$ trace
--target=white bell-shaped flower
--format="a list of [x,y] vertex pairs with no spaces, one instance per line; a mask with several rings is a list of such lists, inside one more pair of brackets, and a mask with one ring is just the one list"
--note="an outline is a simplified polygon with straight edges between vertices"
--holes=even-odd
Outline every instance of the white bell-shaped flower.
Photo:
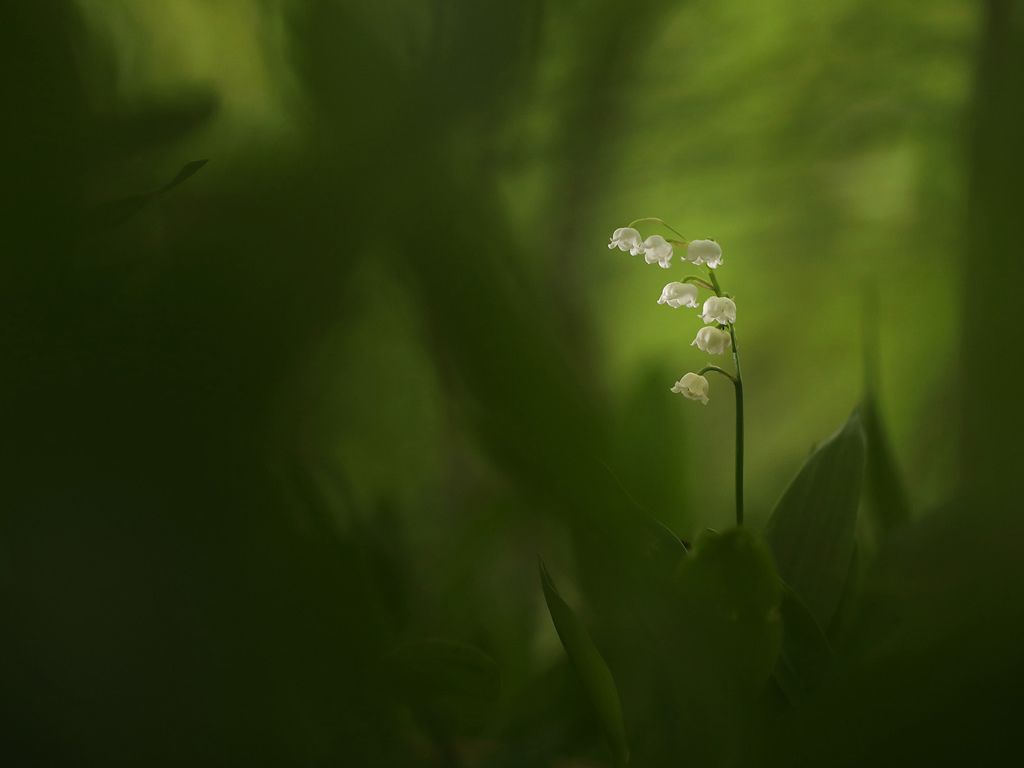
[[703,352],[714,355],[718,355],[726,353],[731,348],[731,341],[729,333],[723,330],[710,326],[705,326],[699,330],[691,346],[696,346]]
[[659,235],[652,235],[643,242],[642,247],[645,259],[648,264],[658,263],[660,267],[665,269],[669,268],[673,252],[672,245],[663,237]]
[[698,401],[706,405],[708,401],[709,383],[707,379],[703,376],[692,372],[688,372],[672,386],[671,392],[680,394],[689,399]]
[[658,300],[657,304],[666,304],[672,308],[687,307],[697,307],[698,290],[696,286],[690,284],[679,282],[669,282],[663,289],[661,296]]
[[724,325],[729,325],[735,323],[736,319],[736,305],[732,299],[725,297],[712,296],[705,301],[703,305],[703,310],[700,316],[705,323],[718,323]]
[[706,264],[709,268],[714,269],[721,265],[723,262],[722,250],[719,244],[713,240],[706,239],[689,241],[687,252],[687,259],[695,265],[699,265]]
[[643,249],[642,238],[640,232],[634,228],[628,227],[615,229],[608,245],[609,249],[617,248],[624,252],[629,252],[634,255],[641,253]]

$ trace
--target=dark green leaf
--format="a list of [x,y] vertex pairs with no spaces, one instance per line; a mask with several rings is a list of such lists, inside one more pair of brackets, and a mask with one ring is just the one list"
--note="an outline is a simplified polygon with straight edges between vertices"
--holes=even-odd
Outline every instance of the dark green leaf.
[[203,159],[190,162],[183,166],[176,176],[159,190],[160,194],[166,193],[182,183],[197,172],[208,163],[208,159]]
[[582,623],[558,592],[543,562],[540,561],[540,573],[545,599],[555,627],[564,648],[583,685],[604,730],[617,763],[623,765],[628,764],[629,754],[621,705],[616,685],[605,661],[594,644]]
[[876,398],[870,392],[866,397],[862,410],[867,449],[867,459],[865,481],[867,508],[870,514],[871,526],[876,542],[910,519],[911,510],[905,487],[901,479]]
[[865,444],[859,411],[855,411],[841,429],[814,452],[780,499],[766,527],[766,536],[774,554],[780,576],[800,597],[820,626],[828,626],[844,591],[855,541],[856,523],[865,463]]
[[128,220],[138,213],[155,199],[157,193],[146,193],[131,196],[99,205],[93,211],[91,217],[93,227],[100,229],[115,227]]
[[882,417],[879,398],[881,373],[880,356],[880,301],[877,283],[870,281],[865,285],[864,300],[864,354],[865,392],[861,410],[867,449],[867,463],[865,473],[865,487],[867,514],[866,522],[871,543],[876,544],[890,532],[910,519],[910,504],[898,470]]
[[94,142],[103,151],[118,155],[164,146],[181,141],[208,125],[217,112],[220,105],[220,98],[214,90],[201,87],[181,90],[175,93],[144,97],[132,102],[132,106],[100,121],[96,126]]
[[162,195],[178,186],[199,171],[209,161],[205,159],[189,162],[179,170],[173,179],[154,192],[133,195],[99,205],[93,211],[91,217],[91,226],[100,229],[118,226],[134,216]]
[[781,594],[778,575],[769,549],[762,539],[747,528],[735,528],[719,533],[705,532],[680,570],[679,581],[681,592],[679,648],[689,669],[692,683],[712,691],[714,696],[728,695],[746,697],[762,688],[775,666],[781,643],[781,628],[779,613]]
[[393,674],[401,689],[416,697],[429,699],[448,697],[455,697],[491,701],[497,699],[500,688],[500,678],[496,663],[486,654],[471,646],[438,639],[428,639],[403,645],[394,650],[389,658]]
[[782,648],[774,672],[776,682],[790,701],[796,703],[813,689],[831,661],[832,653],[828,640],[809,610],[791,588],[783,582],[781,609],[783,627]]

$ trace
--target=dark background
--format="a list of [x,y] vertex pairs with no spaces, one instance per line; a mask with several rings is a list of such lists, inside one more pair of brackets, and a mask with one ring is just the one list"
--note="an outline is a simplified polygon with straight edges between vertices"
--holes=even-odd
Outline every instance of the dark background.
[[[1014,764],[1024,703],[1020,326],[1024,7],[1013,0],[770,2],[434,2],[12,0],[0,19],[0,350],[0,703],[0,747],[9,765],[605,765],[609,756],[548,619],[536,574],[539,553],[592,626],[618,682],[637,765]],[[747,391],[748,519],[758,531],[812,446],[835,430],[864,395],[865,361],[876,355],[880,412],[913,517],[890,536],[864,534],[859,589],[828,680],[803,707],[771,706],[744,726],[703,723],[704,702],[660,697],[661,672],[617,610],[647,589],[639,558],[653,517],[687,540],[732,520],[732,401],[719,379],[706,409],[668,393],[671,382],[704,362],[688,344],[697,324],[654,304],[667,273],[605,246],[612,230],[639,216],[661,216],[692,237],[715,237],[725,247],[722,282],[737,298]],[[479,647],[500,672],[500,694],[456,714],[425,712],[395,676],[394,649],[428,637]],[[704,661],[679,657],[685,681]]]

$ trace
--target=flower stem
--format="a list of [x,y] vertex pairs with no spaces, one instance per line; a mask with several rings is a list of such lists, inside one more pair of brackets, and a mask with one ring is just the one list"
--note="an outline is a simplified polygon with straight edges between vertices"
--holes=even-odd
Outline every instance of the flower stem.
[[661,219],[654,217],[645,217],[634,220],[627,225],[632,228],[637,224],[647,222],[657,223],[673,232],[685,241],[687,240],[684,235]]
[[720,297],[722,295],[720,286],[718,282],[717,277],[713,269],[709,268],[708,271],[711,282],[711,286],[714,291],[716,295]]
[[[734,324],[728,326],[730,335],[735,371],[735,375],[729,378],[733,379],[736,401],[735,409],[736,415],[735,460],[735,488],[736,520],[737,526],[742,526],[744,518],[744,477],[743,472],[744,450],[744,424],[743,387],[739,355]],[[713,289],[717,296],[722,296],[721,289],[714,270],[709,268],[709,275]]]
[[736,517],[737,526],[742,526],[744,518],[744,479],[743,472],[744,450],[744,415],[743,386],[734,325],[730,324],[729,329],[731,338],[735,371],[734,385],[736,401],[735,473]]
[[702,376],[708,372],[716,372],[728,378],[735,386],[736,380],[734,376],[718,366],[714,365],[708,365],[699,370],[697,374]]
[[680,282],[686,283],[690,283],[699,285],[703,287],[708,290],[715,291],[714,286],[710,283],[698,277],[694,276],[687,276]]

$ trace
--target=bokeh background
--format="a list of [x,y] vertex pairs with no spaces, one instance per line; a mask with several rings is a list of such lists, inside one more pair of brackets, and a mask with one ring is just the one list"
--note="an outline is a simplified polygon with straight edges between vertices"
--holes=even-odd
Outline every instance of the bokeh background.
[[[4,168],[0,205],[3,493],[0,508],[4,750],[25,764],[538,765],[602,764],[605,758],[546,613],[535,567],[541,553],[575,602],[644,582],[633,558],[639,520],[658,519],[685,540],[732,521],[732,396],[718,379],[706,408],[668,393],[673,381],[705,360],[689,343],[699,322],[655,303],[664,281],[682,277],[605,246],[612,230],[639,216],[660,216],[691,237],[714,237],[724,245],[723,286],[737,298],[747,397],[747,499],[751,526],[758,530],[812,448],[844,422],[871,380],[914,518],[879,575],[887,615],[912,623],[851,662],[856,679],[885,679],[892,710],[848,720],[869,685],[836,688],[824,737],[793,736],[819,766],[827,744],[846,744],[842,765],[926,755],[1003,756],[1020,676],[1019,451],[1018,330],[1023,10],[1014,0],[763,2],[291,0],[16,0],[0,25]],[[483,648],[500,669],[501,695],[452,734],[410,716],[382,658],[402,643],[437,636]],[[619,682],[632,731],[666,715],[642,686]],[[679,756],[702,737],[679,726]]]

